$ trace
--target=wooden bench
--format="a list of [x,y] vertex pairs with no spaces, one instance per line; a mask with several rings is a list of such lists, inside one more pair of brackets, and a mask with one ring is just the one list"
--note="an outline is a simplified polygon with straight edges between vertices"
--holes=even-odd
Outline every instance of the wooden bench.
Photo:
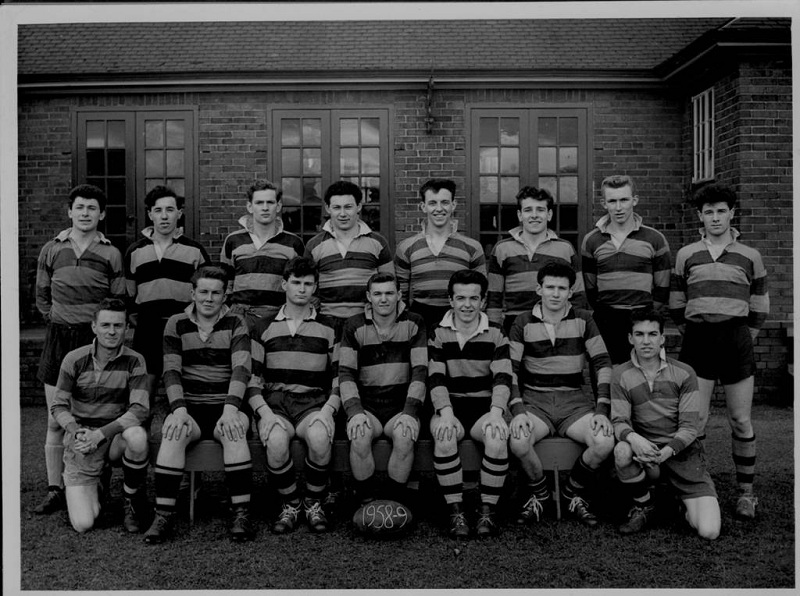
[[[541,460],[545,470],[554,472],[554,490],[557,518],[561,518],[560,484],[559,471],[569,470],[586,447],[567,438],[551,437],[543,440],[535,445],[535,449]],[[185,470],[190,474],[189,511],[190,522],[194,523],[196,486],[196,476],[198,472],[224,470],[221,445],[211,440],[203,440],[187,449]],[[465,440],[460,443],[460,454],[463,470],[468,471],[480,471],[482,455],[482,446],[471,440]],[[433,473],[433,441],[424,439],[417,442],[415,451],[414,470]],[[349,442],[345,440],[335,440],[334,447],[332,472],[346,472],[350,471],[349,458]],[[385,439],[379,439],[372,447],[377,471],[386,471],[391,449],[391,442]],[[266,471],[267,465],[265,449],[257,440],[250,440],[249,444],[254,471]],[[303,468],[306,454],[304,442],[293,438],[291,445],[291,451],[295,466],[299,471]],[[151,460],[155,461],[159,442],[151,442]],[[514,456],[509,457],[514,462]]]

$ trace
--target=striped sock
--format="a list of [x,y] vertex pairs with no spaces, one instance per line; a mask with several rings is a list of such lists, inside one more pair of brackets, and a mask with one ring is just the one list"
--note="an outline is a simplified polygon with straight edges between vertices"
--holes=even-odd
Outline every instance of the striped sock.
[[434,454],[434,468],[438,482],[442,490],[445,500],[448,505],[462,501],[463,485],[463,475],[461,461],[458,451],[451,455],[439,456]]
[[569,500],[576,496],[583,496],[594,483],[595,477],[595,471],[586,464],[581,456],[576,461],[570,473],[568,481],[565,485],[564,490],[564,497]]
[[175,512],[177,499],[181,482],[183,475],[183,468],[172,468],[162,465],[156,464],[155,469],[155,474],[156,508],[159,512],[170,514]]
[[330,463],[322,465],[311,461],[307,456],[305,462],[305,470],[306,490],[309,497],[316,499],[321,499],[328,486],[329,478],[329,471]]
[[136,494],[145,483],[149,461],[148,457],[138,462],[128,459],[124,454],[122,459],[123,475],[123,490],[125,495],[130,497]]
[[284,502],[290,502],[299,501],[299,492],[296,480],[296,475],[292,458],[290,457],[280,468],[273,468],[268,466],[268,474],[269,480],[281,496]]
[[748,438],[738,437],[732,434],[732,455],[736,473],[736,480],[741,492],[746,493],[752,493],[753,482],[755,473],[756,451],[756,439],[755,435]]
[[224,467],[226,482],[230,496],[231,503],[234,507],[238,505],[244,505],[249,504],[252,490],[252,461],[248,458],[246,461],[234,463],[226,463]]
[[529,481],[528,486],[529,492],[539,500],[544,501],[550,498],[550,493],[544,474],[538,481]]
[[484,455],[481,465],[480,478],[480,484],[481,502],[487,504],[496,505],[500,496],[508,469],[509,465],[508,458],[494,458]]

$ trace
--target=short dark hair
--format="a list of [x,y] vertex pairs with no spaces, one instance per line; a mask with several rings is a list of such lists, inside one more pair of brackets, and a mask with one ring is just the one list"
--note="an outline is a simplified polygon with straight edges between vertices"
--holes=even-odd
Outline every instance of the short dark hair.
[[446,190],[450,192],[452,198],[455,199],[456,185],[454,181],[447,179],[436,179],[428,179],[419,189],[419,193],[421,200],[425,201],[425,193],[430,190],[436,193],[442,190]]
[[185,201],[184,197],[180,196],[169,187],[161,185],[157,185],[150,190],[145,197],[144,202],[148,212],[154,207],[157,200],[167,197],[171,197],[175,198],[177,208],[182,209]]
[[550,261],[543,266],[537,273],[537,280],[540,285],[542,284],[546,276],[563,278],[567,278],[569,283],[569,287],[572,288],[576,281],[576,272],[571,266],[565,263],[556,261]]
[[656,322],[658,325],[660,333],[663,334],[664,330],[665,322],[664,316],[651,308],[647,308],[645,309],[634,309],[630,315],[630,333],[632,333],[635,324],[641,322]]
[[393,273],[387,272],[377,272],[370,277],[367,282],[366,287],[367,293],[371,290],[372,285],[382,283],[393,282],[399,291],[399,282],[397,278]]
[[361,189],[353,182],[342,180],[332,183],[326,190],[324,197],[324,201],[327,206],[330,206],[330,199],[334,196],[353,196],[357,204],[361,203],[363,196]]
[[312,258],[299,256],[291,259],[286,263],[283,272],[283,279],[288,281],[289,277],[293,275],[296,277],[304,277],[309,275],[313,275],[316,284],[319,279],[319,272],[316,263]]
[[552,194],[545,189],[539,189],[533,186],[525,186],[520,189],[516,196],[518,208],[521,212],[523,201],[528,198],[540,201],[546,201],[548,210],[552,211],[554,207],[554,200]]
[[255,192],[266,190],[273,190],[276,194],[276,201],[282,201],[282,189],[274,183],[266,179],[258,179],[251,185],[250,185],[246,193],[248,202],[252,202],[253,196]]
[[636,192],[635,185],[632,177],[625,175],[611,175],[603,179],[600,186],[601,197],[605,198],[604,189],[608,187],[613,189],[622,188],[626,186],[630,186],[632,195],[635,196]]
[[455,284],[478,284],[480,287],[480,294],[481,298],[485,297],[488,290],[488,280],[486,276],[479,271],[466,269],[461,269],[452,274],[448,283],[448,295],[451,299],[454,295],[454,288]]
[[98,315],[101,311],[124,312],[126,315],[127,320],[127,307],[124,300],[117,298],[105,298],[98,304],[93,313],[93,319],[96,323]]
[[107,197],[103,190],[94,185],[88,184],[82,184],[74,187],[70,192],[68,198],[68,204],[71,209],[77,196],[86,199],[93,199],[97,200],[101,212],[105,212],[107,201]]
[[736,206],[737,198],[735,191],[730,187],[726,185],[718,183],[712,183],[699,188],[695,193],[693,199],[694,206],[698,211],[702,211],[703,205],[725,202],[730,210]]
[[216,265],[205,265],[197,269],[191,279],[191,284],[193,289],[196,289],[198,281],[201,279],[211,279],[223,281],[223,289],[227,290],[228,284],[230,277],[229,272],[223,267]]

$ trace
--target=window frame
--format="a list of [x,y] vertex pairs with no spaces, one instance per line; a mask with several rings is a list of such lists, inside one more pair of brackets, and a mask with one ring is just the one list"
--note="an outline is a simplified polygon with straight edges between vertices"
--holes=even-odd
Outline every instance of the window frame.
[[691,97],[692,145],[692,183],[696,184],[713,180],[715,176],[715,100],[714,87],[713,86],[698,94]]

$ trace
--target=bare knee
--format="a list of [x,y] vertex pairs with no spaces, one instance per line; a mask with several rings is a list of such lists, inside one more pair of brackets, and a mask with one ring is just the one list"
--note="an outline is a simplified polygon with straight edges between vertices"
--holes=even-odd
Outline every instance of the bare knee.
[[372,455],[372,441],[371,436],[360,436],[351,440],[350,447],[351,453],[359,459],[366,459]]
[[272,463],[282,463],[289,459],[289,450],[290,442],[289,435],[282,429],[276,425],[270,433],[265,445],[268,458]]
[[399,432],[394,433],[392,439],[393,444],[392,449],[393,454],[399,457],[404,458],[411,456],[413,453],[415,442],[410,436],[403,436],[401,432]]
[[497,458],[503,458],[508,456],[508,445],[507,441],[489,434],[484,437],[484,442],[485,454],[490,457]]
[[434,438],[434,450],[436,454],[441,456],[454,454],[457,450],[457,440],[454,431],[453,436],[449,437],[446,436],[440,439],[438,438]]
[[123,432],[123,438],[126,443],[126,449],[130,455],[141,457],[145,456],[148,452],[148,448],[149,446],[147,433],[143,427],[139,426],[135,426],[127,429]]
[[513,455],[519,458],[523,458],[531,452],[533,447],[533,443],[530,437],[526,437],[522,436],[518,438],[512,436],[509,442],[510,449]]
[[708,524],[702,524],[697,528],[697,532],[698,536],[704,539],[709,540],[713,540],[717,539],[720,533],[720,524]]
[[326,459],[330,456],[331,448],[331,440],[323,426],[318,424],[309,428],[306,437],[306,443],[309,453],[310,458],[314,461],[318,462]]
[[592,435],[592,436],[588,443],[588,447],[593,451],[595,455],[602,460],[606,459],[614,451],[615,445],[615,440],[613,436],[607,436],[602,434]]
[[615,465],[621,468],[629,466],[633,461],[633,452],[630,444],[624,441],[621,441],[616,444],[614,448],[614,455]]

